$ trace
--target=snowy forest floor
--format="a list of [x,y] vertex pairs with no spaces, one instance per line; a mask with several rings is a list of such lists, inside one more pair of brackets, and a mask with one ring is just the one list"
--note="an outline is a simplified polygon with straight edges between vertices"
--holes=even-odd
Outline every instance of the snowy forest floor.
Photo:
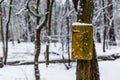
[[[48,67],[43,63],[39,65],[40,69],[41,80],[75,80],[76,63],[74,62],[72,62],[71,65],[72,66],[68,71],[66,68],[63,63],[56,63],[54,64],[50,63],[50,65]],[[12,65],[7,65],[2,68],[0,68],[0,80],[34,80],[34,70],[33,65],[20,65],[16,66]],[[34,44],[32,43],[26,42],[28,43],[23,42],[19,44],[15,43],[13,46],[11,42],[9,42],[9,48],[8,62],[13,61],[21,61],[21,63],[24,62],[29,61],[33,61],[34,51]],[[120,59],[118,58],[119,59],[108,61],[110,60],[103,61],[99,61],[99,62],[100,80],[120,80],[119,71],[120,73]],[[67,58],[67,51],[64,51],[67,49],[62,50],[61,44],[55,43],[57,44],[51,44],[50,48],[50,52],[54,52],[60,54],[58,55],[54,54],[50,54],[50,60],[61,59],[63,54],[66,60]],[[103,53],[102,48],[102,44],[100,44],[96,43],[96,47],[97,55],[100,56],[106,56],[114,54],[120,55],[119,49],[120,51],[120,45],[108,47],[108,48],[105,53]],[[44,60],[45,45],[43,44],[42,46],[40,58],[39,57],[40,61],[43,60]],[[2,46],[0,46],[0,54],[2,57]],[[1,45],[2,45],[1,41],[0,44]]]

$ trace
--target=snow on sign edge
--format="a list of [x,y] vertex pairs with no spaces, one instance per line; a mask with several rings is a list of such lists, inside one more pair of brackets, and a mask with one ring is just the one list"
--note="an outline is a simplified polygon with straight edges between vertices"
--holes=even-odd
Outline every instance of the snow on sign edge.
[[85,23],[75,22],[71,24],[73,25],[71,26],[92,26],[92,24]]

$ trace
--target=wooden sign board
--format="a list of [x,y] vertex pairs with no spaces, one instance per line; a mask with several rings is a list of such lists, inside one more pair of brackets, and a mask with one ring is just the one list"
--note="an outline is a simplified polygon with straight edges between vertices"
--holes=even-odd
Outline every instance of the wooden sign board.
[[72,60],[91,60],[92,59],[93,47],[93,28],[91,24],[87,24],[81,23],[83,24],[79,23],[74,23],[72,26],[72,52],[71,56]]

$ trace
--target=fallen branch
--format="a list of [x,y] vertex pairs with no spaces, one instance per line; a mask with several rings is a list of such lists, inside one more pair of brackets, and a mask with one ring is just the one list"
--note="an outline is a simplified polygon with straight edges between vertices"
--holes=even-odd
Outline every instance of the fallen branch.
[[[111,54],[113,55],[100,56],[98,56],[98,61],[112,60],[116,60],[116,59],[120,58],[120,55],[118,54]],[[33,61],[29,62],[21,61],[14,61],[12,62],[7,62],[8,65],[31,65],[35,63]],[[69,60],[67,59],[62,60],[64,59],[58,59],[60,60],[51,60],[48,62],[53,63],[65,63],[69,62]],[[38,63],[40,64],[41,63],[45,63],[45,61],[39,61]],[[76,62],[76,60],[70,60],[71,63],[72,62]]]
[[118,54],[111,54],[113,55],[102,56],[98,56],[98,59],[99,61],[104,60],[115,60],[119,58],[120,58],[120,55]]
[[[15,61],[11,62],[7,62],[7,65],[30,65],[35,63],[33,61],[29,62],[24,62],[18,61]],[[69,60],[65,59],[66,60],[51,60],[48,62],[53,63],[67,63]],[[45,61],[40,61],[37,63],[45,63]],[[75,60],[70,60],[72,62],[75,62]]]

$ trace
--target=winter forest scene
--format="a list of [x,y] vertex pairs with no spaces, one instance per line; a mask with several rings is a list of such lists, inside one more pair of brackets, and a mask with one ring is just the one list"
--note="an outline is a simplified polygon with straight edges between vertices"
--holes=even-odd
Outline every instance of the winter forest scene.
[[0,0],[0,80],[120,80],[120,74],[119,76],[120,68],[120,0]]

